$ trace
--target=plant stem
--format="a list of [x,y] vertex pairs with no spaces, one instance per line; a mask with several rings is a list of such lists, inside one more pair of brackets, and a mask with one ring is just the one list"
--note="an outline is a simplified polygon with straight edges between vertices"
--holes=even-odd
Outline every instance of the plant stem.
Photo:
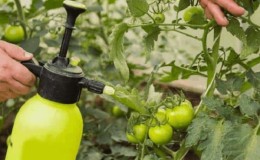
[[251,25],[256,26],[254,27],[260,28],[260,26],[259,25],[254,23],[255,22],[252,22],[250,18],[240,17],[239,18],[245,21]]
[[20,0],[14,0],[16,5],[17,9],[18,16],[21,22],[22,22],[21,25],[24,31],[25,35],[25,39],[27,39],[27,34],[26,25],[26,21],[22,6],[21,5]]
[[164,146],[164,145],[160,147],[166,152],[173,157],[175,156],[175,152],[170,149],[166,146]]
[[196,37],[198,36],[195,36],[188,34],[185,32],[183,32],[173,28],[174,29],[161,29],[161,31],[174,31],[189,37],[200,41],[203,39]]

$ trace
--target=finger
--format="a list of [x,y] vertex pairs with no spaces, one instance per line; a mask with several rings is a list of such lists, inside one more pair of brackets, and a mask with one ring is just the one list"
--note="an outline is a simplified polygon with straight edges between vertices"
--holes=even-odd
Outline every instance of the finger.
[[213,3],[208,0],[201,0],[199,1],[201,6],[204,8],[206,8],[208,3]]
[[232,14],[236,16],[240,16],[244,14],[245,13],[245,9],[240,6],[235,2],[232,0],[215,0],[215,3],[219,5],[226,10]]
[[[0,78],[0,80],[4,81],[8,81],[10,79],[14,79],[17,81],[18,81],[24,85],[31,87],[34,85],[36,79],[34,75],[24,66],[21,63],[14,60],[4,54],[3,53],[0,57],[1,58],[0,63],[1,61],[0,68],[1,73]],[[0,54],[1,54],[1,48],[0,50]]]
[[15,80],[12,80],[8,82],[9,86],[9,90],[14,93],[18,95],[24,95],[30,92],[30,87],[26,86]]
[[27,52],[20,47],[16,45],[3,41],[0,41],[0,48],[8,55],[12,58],[19,61],[23,61],[31,59],[33,56],[32,54]]
[[26,67],[21,64],[17,62],[12,67],[12,78],[17,81],[26,86],[31,87],[33,86],[36,80],[36,78]]
[[213,19],[213,17],[209,10],[207,9],[209,8],[205,8],[205,16],[209,19]]
[[213,16],[217,23],[218,24],[222,26],[225,26],[229,24],[227,23],[229,23],[227,19],[223,13],[220,7],[216,4],[212,3],[208,3],[207,8],[210,12],[212,16]]

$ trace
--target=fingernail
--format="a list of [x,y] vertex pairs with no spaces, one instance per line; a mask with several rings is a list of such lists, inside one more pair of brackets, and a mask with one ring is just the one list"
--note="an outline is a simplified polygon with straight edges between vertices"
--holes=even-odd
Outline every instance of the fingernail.
[[32,53],[26,52],[25,52],[24,56],[27,57],[32,57],[34,55]]

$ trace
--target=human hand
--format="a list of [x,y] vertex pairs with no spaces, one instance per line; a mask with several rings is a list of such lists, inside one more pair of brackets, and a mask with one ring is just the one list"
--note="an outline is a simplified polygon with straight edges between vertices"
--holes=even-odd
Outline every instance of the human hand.
[[241,7],[233,0],[200,0],[200,3],[202,7],[203,7],[205,11],[205,15],[210,19],[215,19],[218,25],[225,26],[229,23],[222,10],[221,10],[222,8],[226,10],[235,16],[240,16],[244,14],[245,10],[245,9]]
[[10,98],[14,98],[19,96],[24,95],[30,92],[30,89],[34,84],[36,78],[35,77],[26,67],[22,65],[19,61],[23,61],[30,60],[33,56],[32,54],[28,53],[21,48],[13,44],[8,43],[0,40],[0,102],[6,100]]

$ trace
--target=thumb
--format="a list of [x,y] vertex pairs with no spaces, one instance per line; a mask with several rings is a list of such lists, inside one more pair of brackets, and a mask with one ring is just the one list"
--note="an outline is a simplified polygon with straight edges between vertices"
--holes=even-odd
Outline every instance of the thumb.
[[5,53],[6,54],[10,56],[12,58],[18,61],[22,61],[29,60],[33,57],[33,54],[26,52],[25,50],[18,46],[10,43],[8,43],[4,41],[0,41],[0,47]]

